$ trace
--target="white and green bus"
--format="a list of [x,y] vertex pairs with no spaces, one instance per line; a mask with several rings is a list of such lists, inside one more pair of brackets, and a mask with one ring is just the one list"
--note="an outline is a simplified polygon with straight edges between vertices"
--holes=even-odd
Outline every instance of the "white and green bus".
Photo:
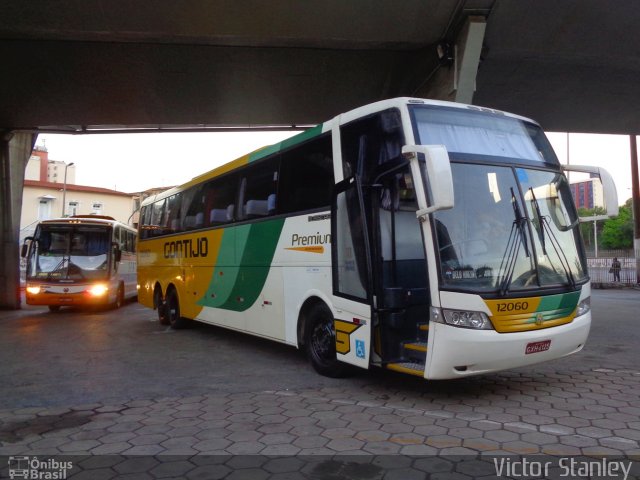
[[[590,330],[590,286],[575,206],[563,170],[540,126],[526,118],[475,106],[401,97],[357,108],[278,144],[256,151],[143,202],[138,255],[139,302],[158,311],[160,322],[180,329],[193,319],[304,348],[315,370],[327,376],[341,376],[348,364],[364,368],[376,366],[432,379],[454,378],[524,366],[569,355],[583,348]],[[608,173],[596,168],[572,168],[601,176],[608,205],[615,209],[615,188]]]

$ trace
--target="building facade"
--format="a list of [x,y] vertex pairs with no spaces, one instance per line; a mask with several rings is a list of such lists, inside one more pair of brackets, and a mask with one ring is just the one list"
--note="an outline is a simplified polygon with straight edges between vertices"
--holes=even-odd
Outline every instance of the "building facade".
[[24,185],[20,235],[22,240],[27,236],[32,235],[38,222],[42,220],[74,215],[105,215],[110,216],[125,224],[131,224],[131,219],[134,212],[134,198],[132,194],[96,187],[76,185],[62,185],[58,183],[32,180],[25,180]]
[[597,207],[604,207],[603,187],[599,179],[591,178],[584,181],[574,182],[569,185],[577,208],[593,209]]
[[136,207],[136,199],[140,194],[131,194],[103,188],[75,184],[75,165],[60,161],[49,160],[47,148],[36,146],[26,166],[21,217],[20,241],[33,234],[39,221],[66,216],[79,215],[105,215],[110,216],[123,223],[130,224]]

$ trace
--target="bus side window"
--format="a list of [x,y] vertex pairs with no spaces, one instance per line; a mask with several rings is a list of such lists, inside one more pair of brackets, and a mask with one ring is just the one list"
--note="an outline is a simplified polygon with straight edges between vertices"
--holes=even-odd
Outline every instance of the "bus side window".
[[331,193],[334,181],[331,139],[330,135],[325,135],[283,153],[280,174],[279,197],[279,213],[291,213],[325,207],[329,208],[331,201]]
[[159,235],[163,233],[162,225],[163,225],[164,214],[165,208],[165,199],[161,199],[163,200],[158,201],[153,204],[153,209],[150,222],[152,229],[150,232],[151,236],[155,236]]
[[151,205],[142,206],[141,210],[139,223],[140,231],[141,238],[146,238],[150,237],[150,228],[151,221],[150,223],[152,209]]
[[166,223],[165,227],[167,227],[169,233],[175,233],[181,231],[180,212],[181,203],[182,199],[182,193],[177,194],[172,196],[167,199],[167,206]]
[[214,226],[226,224],[234,221],[234,215],[237,180],[237,175],[230,175],[216,180],[207,185],[205,219],[209,225]]
[[258,218],[272,215],[276,213],[276,197],[278,176],[279,156],[271,159],[266,160],[263,164],[249,170],[249,174],[242,180],[246,180],[245,191],[241,191],[240,212],[241,219],[247,219]]
[[181,231],[191,230],[202,227],[204,223],[204,196],[203,185],[197,185],[184,192],[182,204],[182,208],[180,216],[182,220],[181,223]]

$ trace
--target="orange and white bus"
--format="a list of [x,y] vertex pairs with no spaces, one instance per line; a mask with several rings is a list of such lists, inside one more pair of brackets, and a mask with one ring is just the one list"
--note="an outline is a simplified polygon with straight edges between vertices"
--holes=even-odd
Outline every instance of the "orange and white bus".
[[41,221],[37,226],[34,235],[26,238],[21,255],[27,259],[26,280],[26,302],[30,305],[47,305],[52,312],[64,306],[110,305],[117,308],[127,299],[137,296],[136,261],[137,230],[117,221],[111,217],[94,215],[78,216]]

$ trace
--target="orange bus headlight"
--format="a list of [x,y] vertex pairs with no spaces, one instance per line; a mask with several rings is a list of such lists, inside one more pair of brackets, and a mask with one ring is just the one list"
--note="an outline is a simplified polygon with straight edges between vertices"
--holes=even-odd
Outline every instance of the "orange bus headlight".
[[98,297],[106,294],[108,290],[108,286],[101,284],[97,284],[92,286],[87,290],[90,295]]
[[26,289],[27,292],[31,294],[36,295],[40,293],[41,291],[41,287],[39,286],[27,286]]

